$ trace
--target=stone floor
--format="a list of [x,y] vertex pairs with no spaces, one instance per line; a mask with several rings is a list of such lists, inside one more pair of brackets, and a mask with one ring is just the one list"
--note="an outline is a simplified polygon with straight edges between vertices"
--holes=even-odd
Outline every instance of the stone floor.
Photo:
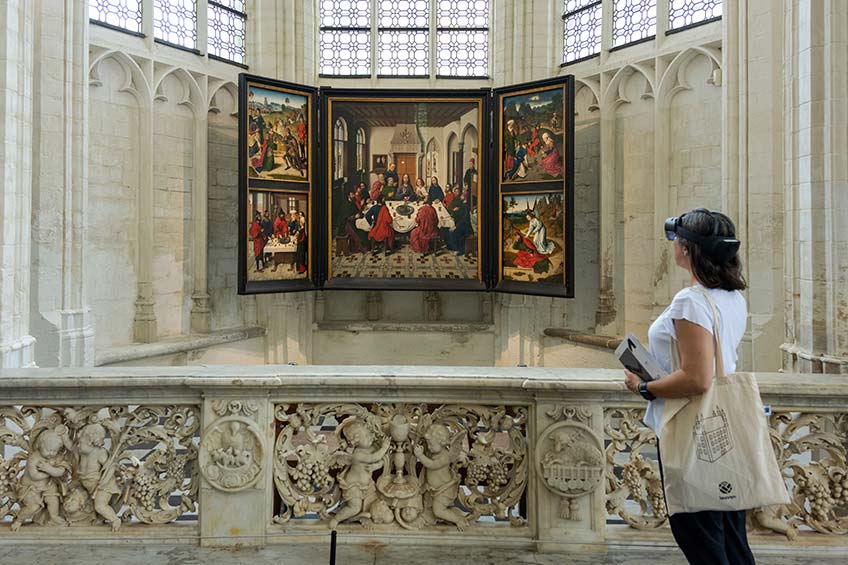
[[[0,564],[54,565],[131,564],[146,565],[215,565],[219,564],[272,565],[306,564],[313,565],[329,563],[329,548],[327,544],[273,545],[261,549],[245,548],[228,550],[197,547],[193,545],[162,545],[149,541],[142,545],[63,545],[46,543],[39,545],[0,545]],[[339,544],[336,561],[337,565],[442,564],[494,565],[505,564],[559,565],[568,563],[578,565],[600,564],[645,565],[686,564],[677,548],[654,544],[633,547],[609,546],[606,554],[546,553],[491,547],[404,545],[393,546],[364,539],[362,544]],[[804,557],[790,556],[778,548],[757,548],[757,562],[762,565],[833,565],[846,563],[848,556],[837,548],[812,551],[798,550]]]

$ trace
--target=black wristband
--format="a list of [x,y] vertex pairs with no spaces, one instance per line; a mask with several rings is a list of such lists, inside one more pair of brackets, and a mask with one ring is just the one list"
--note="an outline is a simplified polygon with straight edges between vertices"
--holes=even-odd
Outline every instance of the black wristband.
[[641,396],[648,401],[652,401],[656,399],[656,396],[650,392],[647,388],[647,382],[644,381],[640,383],[638,390]]

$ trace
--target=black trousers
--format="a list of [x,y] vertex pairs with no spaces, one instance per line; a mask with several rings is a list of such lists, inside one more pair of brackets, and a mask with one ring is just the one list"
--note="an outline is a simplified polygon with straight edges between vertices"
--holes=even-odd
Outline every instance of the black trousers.
[[[755,560],[747,541],[746,520],[746,511],[705,511],[690,513],[678,513],[668,517],[674,539],[691,565],[754,565]],[[661,457],[657,449],[661,478],[664,486]]]

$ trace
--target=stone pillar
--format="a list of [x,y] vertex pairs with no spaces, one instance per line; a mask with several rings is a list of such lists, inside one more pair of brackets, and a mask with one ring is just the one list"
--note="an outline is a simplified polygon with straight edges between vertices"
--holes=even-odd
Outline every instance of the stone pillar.
[[[266,398],[245,396],[236,392],[223,391],[204,396],[202,411],[202,438],[199,448],[199,465],[202,478],[199,493],[199,502],[202,512],[200,523],[200,542],[202,546],[264,546],[267,526],[272,520],[272,503],[268,498],[274,494],[272,463],[275,427],[264,424],[274,421],[273,406]],[[254,464],[236,471],[220,471],[221,467],[214,464],[215,452],[228,447],[226,436],[238,436],[242,450],[250,452]]]
[[848,227],[844,219],[848,211],[848,32],[848,5],[840,1],[786,0],[783,5],[785,10],[784,97],[788,104],[786,136],[786,264],[792,275],[786,277],[787,340],[782,347],[784,354],[784,370],[848,374]]
[[26,0],[6,0],[0,4],[0,70],[0,171],[2,182],[0,193],[0,274],[0,367],[30,367],[35,365],[34,356],[35,338],[30,335],[30,227],[32,192],[32,91],[33,47],[35,11],[34,3]]
[[[193,244],[194,289],[192,295],[192,306],[190,314],[190,333],[207,334],[211,328],[211,320],[210,297],[208,291],[208,169],[207,161],[208,135],[208,108],[204,107],[194,109],[194,137],[192,194]],[[207,100],[208,78],[204,77],[198,83],[203,101]]]
[[39,342],[36,360],[40,366],[83,366],[93,364],[93,343],[94,333],[84,287],[84,242],[87,212],[88,158],[88,7],[73,0],[56,3],[36,3],[34,51],[33,101],[32,130],[33,134],[32,207],[32,280],[30,305],[32,329]]

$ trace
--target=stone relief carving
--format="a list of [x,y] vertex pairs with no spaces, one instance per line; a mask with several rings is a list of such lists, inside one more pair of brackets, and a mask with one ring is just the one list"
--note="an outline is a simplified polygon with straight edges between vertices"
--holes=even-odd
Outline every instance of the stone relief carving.
[[527,480],[526,407],[462,405],[364,404],[278,404],[275,412],[279,428],[274,454],[274,481],[281,505],[274,522],[285,523],[303,517],[316,517],[333,530],[345,522],[357,522],[367,529],[379,526],[418,530],[444,525],[463,531],[484,515],[508,522],[513,526],[523,526],[526,520],[517,507],[524,499]]
[[[641,450],[656,451],[656,435],[641,422],[644,411],[642,408],[611,408],[604,411],[604,426],[606,437],[609,442],[606,449],[606,508],[608,514],[618,516],[631,526],[638,529],[653,529],[665,525],[667,521],[667,514],[658,464],[655,460],[644,457]],[[634,507],[638,508],[640,512],[634,512]]]
[[537,474],[542,484],[552,492],[561,497],[560,506],[560,517],[567,520],[579,520],[579,498],[591,493],[601,484],[604,474],[603,441],[589,426],[591,422],[591,412],[585,408],[559,405],[545,414],[551,419],[560,420],[547,427],[538,437],[535,461]]
[[[30,407],[0,407],[0,520],[11,516],[11,530],[16,531],[29,522],[41,526],[92,525],[106,522],[116,532],[124,523],[133,519],[150,524],[166,523],[196,509],[197,485],[195,469],[196,449],[193,440],[200,424],[197,407],[186,406]],[[171,499],[178,497],[180,505],[172,506]]]
[[[772,444],[792,498],[791,504],[760,508],[749,511],[749,521],[755,532],[777,532],[795,540],[800,526],[823,534],[848,535],[848,413],[812,413],[775,411],[770,417]],[[641,449],[655,450],[656,436],[641,423],[642,409],[612,408],[605,410],[605,432],[610,443],[607,448],[607,513],[620,517],[635,528],[644,529],[662,527],[667,520],[659,471],[656,461],[643,457]],[[639,507],[640,513],[633,512],[633,503]]]
[[258,403],[252,400],[246,401],[230,400],[212,400],[211,405],[213,412],[220,416],[203,431],[199,452],[199,460],[200,470],[204,478],[216,489],[228,492],[235,492],[254,486],[262,475],[266,450],[261,430],[251,418],[258,410]]

